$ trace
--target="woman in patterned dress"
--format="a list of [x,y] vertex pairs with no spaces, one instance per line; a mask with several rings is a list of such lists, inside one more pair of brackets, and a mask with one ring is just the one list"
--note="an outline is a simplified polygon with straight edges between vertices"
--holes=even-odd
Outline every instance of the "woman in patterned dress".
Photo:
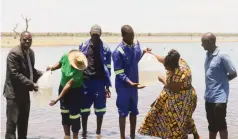
[[193,134],[195,139],[200,139],[196,129],[192,115],[196,107],[197,100],[197,96],[195,90],[192,86],[191,82],[192,82],[191,70],[187,63],[181,58],[179,53],[175,50],[171,50],[165,58],[158,55],[152,54],[157,57],[158,61],[164,64],[166,71],[167,69],[166,78],[162,75],[159,75],[159,81],[163,83],[164,87],[161,93],[152,106],[149,112],[145,118],[138,132],[141,134],[151,136],[159,137],[163,139],[187,139],[188,134]]

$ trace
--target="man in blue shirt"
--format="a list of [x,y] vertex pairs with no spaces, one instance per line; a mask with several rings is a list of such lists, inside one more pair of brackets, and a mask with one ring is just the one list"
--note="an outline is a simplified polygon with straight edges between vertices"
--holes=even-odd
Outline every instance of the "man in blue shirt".
[[111,74],[111,51],[109,47],[101,40],[101,32],[102,34],[101,27],[98,25],[93,25],[91,28],[90,32],[91,38],[86,41],[79,46],[79,50],[83,52],[86,56],[88,60],[88,65],[87,69],[84,70],[84,92],[81,112],[82,118],[82,123],[83,133],[82,135],[85,139],[87,136],[87,125],[88,117],[90,114],[90,109],[92,105],[93,103],[94,105],[95,113],[97,117],[97,126],[96,133],[99,138],[101,135],[101,130],[103,119],[103,117],[106,112],[106,98],[110,98],[111,94],[109,88],[111,86],[111,82],[110,78]]
[[220,136],[221,139],[228,139],[228,134],[226,120],[226,112],[229,93],[229,81],[237,77],[237,73],[235,68],[229,57],[226,53],[221,52],[221,51],[216,45],[216,36],[211,33],[207,33],[202,36],[201,42],[202,40],[202,45],[207,52],[205,63],[204,65],[205,69],[205,77],[206,89],[205,94],[206,108],[207,118],[209,126],[208,125],[209,133],[209,138],[212,139],[216,139],[217,132],[219,132]]
[[118,109],[119,117],[119,122],[121,139],[125,139],[125,132],[126,118],[129,113],[130,125],[130,135],[131,139],[135,139],[135,135],[137,115],[139,114],[138,107],[138,89],[141,89],[145,87],[145,86],[139,84],[138,65],[138,64],[144,53],[149,52],[152,50],[148,48],[142,51],[139,42],[135,43],[134,42],[134,32],[132,27],[128,25],[124,25],[121,29],[122,40],[121,42],[116,48],[113,52],[112,56],[114,65],[114,69],[116,77],[115,80],[115,85],[117,96],[116,104]]

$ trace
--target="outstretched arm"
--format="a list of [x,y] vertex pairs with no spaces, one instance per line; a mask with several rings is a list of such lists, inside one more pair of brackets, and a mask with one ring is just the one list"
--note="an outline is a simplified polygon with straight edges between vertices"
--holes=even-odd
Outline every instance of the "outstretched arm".
[[63,55],[60,60],[60,61],[55,64],[54,66],[49,67],[48,66],[46,70],[48,71],[49,70],[53,71],[58,69],[61,68],[62,64],[65,59],[67,55]]
[[74,81],[73,80],[72,78],[71,81],[70,79],[64,87],[60,94],[56,100],[57,102],[59,100],[68,93],[68,91],[71,87]]
[[70,89],[73,83],[73,79],[69,80],[60,93],[60,94],[57,98],[57,99],[50,102],[51,107],[52,106],[56,104],[59,100],[69,92],[68,90]]
[[152,53],[152,55],[154,55],[160,63],[164,64],[164,56],[162,56]]
[[47,72],[49,70],[53,71],[58,69],[61,68],[61,63],[59,62],[57,62],[54,66],[50,67],[47,68]]
[[145,53],[151,53],[152,48],[151,50],[151,48],[146,48],[142,50],[140,46],[139,40],[138,42],[137,40],[137,44],[140,49],[141,55],[140,59],[138,60],[140,61],[142,57],[143,57]]

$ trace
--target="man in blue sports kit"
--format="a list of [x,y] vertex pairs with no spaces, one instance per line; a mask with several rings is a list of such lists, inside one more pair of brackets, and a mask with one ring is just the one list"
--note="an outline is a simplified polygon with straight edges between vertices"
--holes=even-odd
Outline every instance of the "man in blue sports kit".
[[101,129],[103,118],[104,113],[105,115],[106,109],[106,97],[110,98],[110,93],[109,86],[111,86],[110,75],[111,77],[111,53],[110,49],[100,38],[101,34],[101,30],[100,26],[96,25],[92,26],[92,27],[90,32],[91,38],[79,46],[79,50],[83,52],[86,56],[88,60],[88,67],[84,72],[84,91],[81,113],[82,117],[83,137],[86,137],[87,131],[87,123],[88,117],[90,113],[90,109],[93,103],[94,103],[95,115],[96,113],[97,119],[97,127],[96,134],[99,135],[101,134]]
[[147,48],[147,49],[143,51],[141,50],[139,42],[136,44],[133,43],[134,39],[134,32],[131,26],[127,25],[124,25],[121,29],[121,34],[123,39],[122,41],[117,47],[113,53],[112,56],[114,64],[114,69],[116,77],[115,81],[115,85],[117,94],[117,98],[116,103],[118,108],[119,116],[119,123],[120,127],[121,139],[125,139],[125,126],[126,118],[129,112],[130,114],[130,135],[132,139],[136,138],[135,137],[136,120],[136,116],[139,114],[137,106],[138,104],[138,89],[140,89],[146,87],[141,85],[137,82],[139,82],[138,71],[138,63],[145,52],[147,52],[151,51],[151,50]]

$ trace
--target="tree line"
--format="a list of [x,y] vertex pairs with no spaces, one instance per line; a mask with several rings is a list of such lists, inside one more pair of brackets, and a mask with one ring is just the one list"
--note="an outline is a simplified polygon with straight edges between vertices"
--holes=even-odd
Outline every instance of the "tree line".
[[[87,37],[91,34],[83,32],[79,33],[67,32],[46,32],[42,33],[36,32],[31,32],[33,36],[51,37]],[[190,36],[192,39],[192,37],[201,36],[202,33],[161,33],[153,33],[147,32],[149,33],[136,33],[136,36]],[[13,32],[1,32],[1,36],[4,37],[14,37],[15,40],[20,34],[20,33],[15,30],[18,28],[18,24],[16,24],[13,28]],[[234,36],[238,36],[238,33],[215,33],[217,36],[230,37]],[[119,33],[108,32],[104,32],[103,31],[102,36],[121,36],[121,34]],[[25,22],[26,25],[25,30],[26,31],[28,31],[29,27],[29,21],[32,19],[22,16],[22,18]]]

